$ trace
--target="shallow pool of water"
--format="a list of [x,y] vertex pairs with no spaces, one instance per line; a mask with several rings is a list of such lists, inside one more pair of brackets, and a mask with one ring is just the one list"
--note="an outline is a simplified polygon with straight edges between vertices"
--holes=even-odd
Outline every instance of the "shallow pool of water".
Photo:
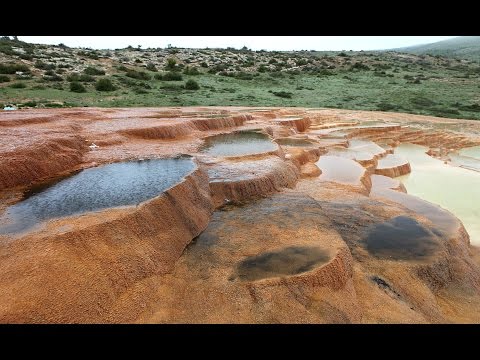
[[213,136],[205,139],[205,144],[201,147],[201,152],[214,156],[235,156],[248,155],[273,151],[277,149],[277,145],[271,141],[267,135],[261,133],[250,131],[241,131],[233,133]]
[[329,257],[323,249],[317,247],[295,246],[276,251],[263,253],[259,255],[247,258],[238,265],[238,277],[243,280],[252,281],[266,278],[286,276],[302,273],[311,270],[315,267],[329,261]]
[[409,194],[414,195],[431,202],[439,205],[453,213],[461,220],[469,234],[472,244],[480,245],[480,173],[473,171],[445,164],[441,161],[431,157],[426,154],[427,148],[422,146],[410,144],[402,144],[395,149],[395,153],[405,158],[410,162],[412,171],[410,174],[396,178],[403,182]]
[[451,164],[458,166],[474,171],[480,172],[480,157],[479,159],[467,156],[460,155],[455,153],[449,153],[448,155],[451,160]]
[[349,148],[353,150],[366,152],[375,155],[380,155],[385,154],[386,151],[375,143],[371,141],[365,140],[354,139],[350,139],[349,142]]
[[408,161],[404,158],[400,156],[391,154],[387,154],[384,158],[381,158],[378,162],[377,168],[379,169],[383,169],[388,168],[397,167],[408,163]]
[[332,181],[349,184],[359,184],[362,177],[365,171],[363,167],[353,160],[336,156],[321,156],[316,165],[322,170],[322,174],[320,176],[320,180],[328,181]]
[[439,246],[439,242],[436,235],[432,231],[425,227],[414,219],[406,216],[398,216],[383,223],[375,225],[368,234],[365,241],[367,249],[370,253],[377,257],[395,260],[407,260],[423,258],[432,255]]
[[26,192],[24,200],[7,208],[5,212],[0,216],[0,234],[14,233],[26,230],[46,220],[114,207],[139,204],[160,194],[178,182],[195,168],[195,164],[192,158],[178,158],[176,159],[157,159],[116,163],[83,170],[74,175],[52,183],[47,187],[38,189],[34,191]]
[[477,159],[478,160],[480,160],[480,146],[476,146],[474,147],[465,148],[460,150],[459,149],[459,154],[463,156],[465,156]]

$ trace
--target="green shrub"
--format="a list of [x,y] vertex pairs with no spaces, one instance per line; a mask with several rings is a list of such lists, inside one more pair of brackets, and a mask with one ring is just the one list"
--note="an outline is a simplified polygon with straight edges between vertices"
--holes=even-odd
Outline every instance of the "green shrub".
[[203,62],[199,65],[204,68],[208,68],[208,64],[205,62]]
[[60,76],[56,74],[52,74],[54,75],[47,75],[43,76],[43,79],[47,81],[56,82],[63,81],[63,78]]
[[289,92],[282,91],[276,92],[272,91],[273,94],[278,97],[285,98],[292,98],[292,96],[293,94]]
[[135,87],[133,91],[137,94],[147,94],[150,92],[140,87],[137,87],[136,89]]
[[54,82],[50,87],[57,90],[64,90],[63,86],[61,82]]
[[86,67],[83,72],[88,75],[105,75],[105,71],[102,69],[98,69],[94,67],[90,66]]
[[187,66],[184,70],[184,74],[189,75],[198,75],[201,73],[198,70],[198,68],[194,67]]
[[185,89],[188,90],[198,90],[200,87],[198,83],[194,80],[193,79],[189,79],[185,84]]
[[4,75],[0,75],[0,83],[2,83],[9,82],[10,80],[10,78],[8,76]]
[[71,92],[80,93],[84,93],[86,92],[86,88],[79,82],[74,81],[70,83],[70,90]]
[[263,64],[258,68],[258,72],[263,73],[267,71],[267,67]]
[[9,87],[17,89],[24,88],[26,88],[26,85],[24,83],[18,82],[19,83],[14,83],[10,85],[9,86]]
[[[161,76],[161,80],[166,81],[180,81],[184,79],[180,73],[172,72],[168,72],[164,74]],[[160,75],[159,73],[158,75]]]
[[0,74],[14,74],[18,71],[24,72],[28,72],[30,71],[29,67],[23,64],[20,64],[10,63],[8,64],[0,64]]
[[177,61],[173,58],[168,58],[167,60],[167,64],[165,65],[165,69],[171,71],[176,71],[177,69]]
[[48,103],[44,104],[45,107],[50,108],[63,108],[64,106],[64,104],[58,103]]
[[150,80],[151,78],[151,76],[147,73],[143,71],[137,71],[132,69],[128,69],[126,73],[126,76],[132,78],[142,80]]
[[93,51],[89,50],[91,51],[79,51],[78,54],[80,56],[84,56],[88,58],[96,60],[99,59],[97,52]]
[[55,64],[48,64],[40,60],[37,60],[34,65],[36,68],[44,70],[53,70],[57,67],[56,66]]
[[73,73],[72,73],[68,75],[66,79],[70,82],[94,82],[95,80],[95,78],[93,76],[85,74]]
[[18,56],[22,59],[31,61],[32,59],[33,61],[33,56],[30,54],[21,54]]
[[351,69],[349,70],[366,70],[366,71],[370,70],[370,67],[366,65],[361,62],[357,62],[349,68]]
[[235,78],[243,80],[252,80],[254,76],[250,73],[242,72],[237,72],[239,73],[235,73]]
[[35,107],[37,106],[37,102],[35,101],[30,101],[23,103],[22,106],[25,107]]
[[116,88],[113,84],[110,79],[106,78],[102,78],[98,80],[97,81],[95,85],[96,90],[101,91],[112,91],[116,90]]
[[153,63],[149,62],[146,66],[146,69],[153,72],[157,72],[158,71],[156,67]]
[[415,96],[417,97],[413,97],[410,99],[411,105],[412,103],[415,107],[422,108],[429,107],[433,106],[437,104],[436,102],[430,99],[420,96]]

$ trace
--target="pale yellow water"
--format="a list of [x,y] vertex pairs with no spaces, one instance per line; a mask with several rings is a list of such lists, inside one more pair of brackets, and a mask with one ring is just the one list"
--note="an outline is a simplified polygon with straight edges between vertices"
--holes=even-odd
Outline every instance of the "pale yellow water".
[[480,245],[480,173],[473,171],[445,164],[441,161],[424,154],[428,149],[422,146],[410,144],[402,144],[395,149],[395,153],[407,159],[411,163],[412,172],[407,175],[396,178],[403,182],[409,194],[417,196],[428,201],[439,205],[448,210],[461,220],[469,234],[472,244],[476,245]]

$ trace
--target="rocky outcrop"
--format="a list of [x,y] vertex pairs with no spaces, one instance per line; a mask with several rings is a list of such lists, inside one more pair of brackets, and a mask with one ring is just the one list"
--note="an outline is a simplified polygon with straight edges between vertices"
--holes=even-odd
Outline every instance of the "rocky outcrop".
[[51,177],[53,177],[72,170],[82,162],[82,156],[88,149],[87,144],[81,139],[77,137],[71,136],[69,137],[55,138],[37,142],[27,146],[17,148],[13,151],[11,151],[0,154],[2,160],[0,163],[0,190],[18,186],[24,186]]
[[170,124],[141,128],[136,128],[128,129],[120,131],[123,135],[131,136],[143,139],[160,139],[164,140],[173,139],[184,137],[189,135],[197,128],[190,122],[184,122],[186,123]]
[[123,210],[110,210],[69,220],[59,220],[74,229],[58,232],[34,233],[9,242],[2,242],[0,269],[0,323],[63,323],[116,322],[116,317],[109,317],[110,309],[120,301],[123,307],[131,316],[141,311],[135,299],[123,296],[129,288],[151,276],[169,272],[191,240],[203,231],[209,222],[213,209],[206,173],[197,169],[178,184],[159,196],[136,207]]
[[295,128],[298,132],[304,132],[309,128],[311,124],[311,120],[309,118],[305,117],[300,117],[298,118],[290,118],[276,119],[275,118],[274,123],[278,125]]
[[411,172],[411,167],[409,162],[405,159],[396,155],[388,154],[387,156],[379,160],[377,166],[375,170],[375,174],[380,175],[387,176],[392,178],[400,176],[405,175]]
[[224,129],[241,126],[248,120],[252,120],[252,115],[239,115],[228,117],[217,117],[193,119],[183,119],[180,121],[170,121],[170,123],[154,125],[146,127],[132,128],[120,130],[120,133],[144,139],[174,139],[184,137],[190,135],[195,131],[207,131]]
[[265,196],[281,190],[283,188],[290,188],[294,187],[299,177],[299,173],[296,167],[289,162],[284,161],[276,157],[270,157],[268,158],[259,160],[239,161],[222,164],[213,167],[209,169],[211,191],[214,204],[218,207],[233,202],[244,202],[244,201]]

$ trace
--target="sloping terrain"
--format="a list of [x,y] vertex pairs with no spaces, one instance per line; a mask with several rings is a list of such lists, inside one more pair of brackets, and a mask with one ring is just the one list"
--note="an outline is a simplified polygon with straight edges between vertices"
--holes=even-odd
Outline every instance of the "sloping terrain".
[[480,57],[480,36],[462,36],[433,43],[415,46],[401,48],[396,50],[419,55],[423,54],[436,55],[450,57],[464,58],[466,59],[479,61]]
[[[451,167],[446,152],[480,144],[480,126],[476,121],[448,119],[392,113],[296,108],[177,108],[84,109],[34,109],[0,113],[0,157],[3,168],[0,177],[0,323],[479,323],[480,289],[479,237],[468,233],[460,220],[451,212],[407,193],[404,186],[392,177],[411,172],[408,160],[394,154],[399,143],[419,143]],[[54,193],[69,190],[77,196],[61,192],[62,208],[76,206],[83,189],[105,187],[105,196],[120,197],[126,192],[136,193],[149,178],[136,172],[135,182],[128,172],[112,172],[106,164],[142,164],[149,159],[171,159],[156,173],[155,182],[174,177],[167,187],[138,202],[92,210],[86,201],[81,209],[52,217],[36,212],[59,206]],[[180,159],[190,165],[183,170],[170,166]],[[97,178],[84,176],[97,170]],[[77,178],[75,188],[66,186]],[[66,161],[51,161],[53,155]],[[81,184],[93,178],[97,183]],[[22,228],[10,226],[20,221]]]

